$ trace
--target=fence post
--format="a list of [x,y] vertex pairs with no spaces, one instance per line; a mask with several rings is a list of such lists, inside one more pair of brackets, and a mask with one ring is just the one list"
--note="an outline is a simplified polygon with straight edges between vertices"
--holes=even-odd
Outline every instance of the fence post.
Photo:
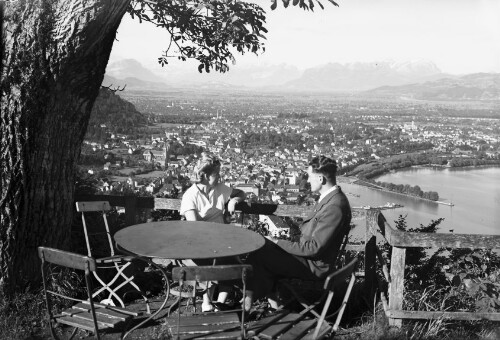
[[366,222],[365,245],[365,257],[364,261],[365,271],[365,285],[364,289],[367,301],[370,306],[372,306],[375,296],[377,287],[376,266],[376,235],[378,223],[379,211],[378,209],[366,209]]
[[126,196],[125,199],[125,225],[128,226],[135,224],[136,224],[137,203],[137,197],[135,196]]
[[[391,281],[389,284],[389,312],[397,311],[401,311],[403,308],[404,282],[406,248],[392,247],[391,264],[390,273]],[[391,326],[402,327],[402,319],[394,318],[389,316],[389,325]]]

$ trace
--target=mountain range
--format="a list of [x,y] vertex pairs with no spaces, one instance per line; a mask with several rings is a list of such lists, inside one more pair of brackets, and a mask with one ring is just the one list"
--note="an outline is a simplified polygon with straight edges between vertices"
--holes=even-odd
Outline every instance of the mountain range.
[[397,96],[408,99],[425,100],[448,100],[461,101],[465,100],[486,101],[500,101],[500,74],[479,73],[450,78],[450,77],[422,83],[397,86],[388,86],[380,87],[367,92],[377,96]]
[[176,66],[155,73],[132,58],[109,63],[103,85],[122,86],[126,84],[129,90],[145,90],[166,91],[179,88],[210,89],[228,89],[305,92],[336,92],[365,93],[371,96],[375,95],[424,100],[500,100],[500,73],[482,73],[459,76],[443,73],[434,63],[427,61],[412,61],[401,63],[389,62],[359,63],[350,63],[346,64],[332,63],[302,70],[290,65],[264,65],[249,67],[232,67],[229,72],[222,74],[213,72],[209,74],[197,72],[196,67]]

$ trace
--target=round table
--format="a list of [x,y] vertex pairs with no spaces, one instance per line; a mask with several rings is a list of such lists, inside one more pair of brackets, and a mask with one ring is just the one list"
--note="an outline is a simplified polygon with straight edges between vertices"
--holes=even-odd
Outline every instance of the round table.
[[138,255],[152,258],[179,259],[209,259],[246,254],[261,248],[265,242],[265,238],[256,232],[232,225],[199,221],[164,221],[145,223],[131,226],[118,231],[113,237],[119,246],[127,251]]

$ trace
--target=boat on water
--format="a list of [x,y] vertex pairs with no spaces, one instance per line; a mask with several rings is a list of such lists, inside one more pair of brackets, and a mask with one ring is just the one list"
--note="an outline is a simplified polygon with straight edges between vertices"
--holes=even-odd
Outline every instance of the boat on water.
[[402,205],[397,203],[391,202],[386,202],[386,204],[382,207],[391,208],[396,208],[405,207]]

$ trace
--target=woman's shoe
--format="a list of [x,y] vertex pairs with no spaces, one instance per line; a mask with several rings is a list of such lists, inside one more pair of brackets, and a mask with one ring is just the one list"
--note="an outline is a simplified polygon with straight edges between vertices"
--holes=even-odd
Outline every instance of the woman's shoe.
[[225,303],[219,302],[213,302],[213,305],[217,312],[218,311],[225,311],[233,309],[231,306]]
[[208,303],[202,303],[201,307],[201,311],[205,313],[206,312],[217,312],[220,310],[217,307],[212,304]]

